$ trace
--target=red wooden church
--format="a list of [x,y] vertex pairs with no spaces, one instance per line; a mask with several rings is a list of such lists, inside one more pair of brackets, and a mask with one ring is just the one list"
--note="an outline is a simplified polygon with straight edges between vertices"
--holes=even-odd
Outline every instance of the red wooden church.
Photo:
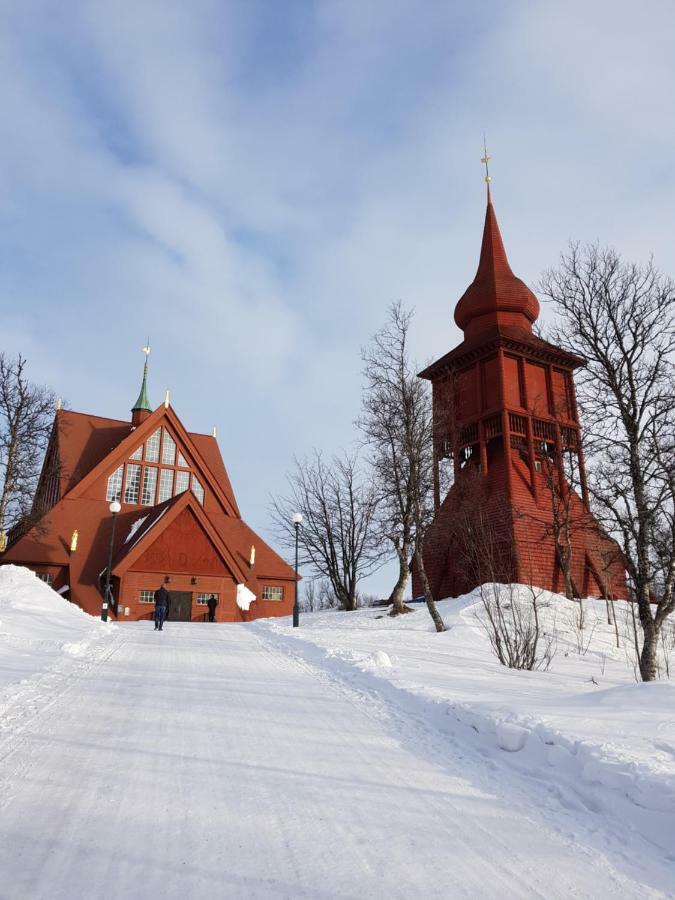
[[[560,553],[571,553],[571,578],[575,595],[626,597],[624,564],[618,545],[603,532],[590,511],[573,374],[585,361],[537,337],[531,329],[541,310],[536,296],[510,269],[493,207],[488,178],[488,201],[477,275],[457,304],[453,318],[465,334],[461,344],[426,368],[419,376],[432,381],[434,416],[435,517],[425,539],[425,566],[435,598],[456,596],[472,589],[481,581],[523,582],[554,591],[565,591]],[[483,578],[467,561],[466,547],[460,545],[469,526],[486,544],[479,549]],[[454,467],[453,485],[441,503],[440,467],[448,459]],[[413,595],[422,594],[419,578],[413,570]],[[575,472],[579,493],[570,487],[569,472]],[[565,523],[569,523],[571,540],[564,540]]]
[[58,409],[34,504],[39,520],[28,532],[11,540],[1,562],[24,565],[94,616],[101,611],[112,528],[110,502],[119,500],[111,572],[114,601],[110,612],[119,619],[148,619],[154,609],[153,592],[164,582],[171,598],[170,617],[174,620],[205,620],[210,594],[217,596],[216,621],[232,621],[291,614],[296,586],[294,570],[243,521],[215,437],[188,432],[168,402],[152,411],[147,398],[147,358],[142,387],[129,422]]

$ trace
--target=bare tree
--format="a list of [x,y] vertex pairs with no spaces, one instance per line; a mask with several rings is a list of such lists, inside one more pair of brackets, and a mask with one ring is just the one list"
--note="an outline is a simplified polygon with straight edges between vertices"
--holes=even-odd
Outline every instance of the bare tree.
[[383,549],[374,525],[377,508],[377,497],[373,486],[365,481],[360,473],[357,458],[349,455],[335,456],[328,464],[316,450],[310,459],[295,460],[295,469],[288,479],[290,491],[286,497],[272,498],[271,511],[279,537],[289,549],[294,546],[295,536],[292,520],[293,512],[301,512],[304,520],[299,537],[303,565],[311,566],[314,572],[328,580],[341,607],[346,610],[356,610],[359,581],[380,567],[384,558]]
[[25,528],[31,523],[34,496],[46,447],[51,434],[55,405],[55,396],[48,388],[35,384],[28,380],[26,373],[27,361],[21,356],[13,360],[0,352],[0,532],[16,527]]
[[383,540],[390,545],[398,560],[399,572],[391,597],[393,615],[408,611],[403,599],[412,555],[423,587],[427,606],[437,631],[444,631],[445,627],[434,601],[424,563],[424,534],[433,518],[433,423],[430,399],[426,383],[417,377],[409,357],[408,337],[413,314],[398,302],[389,307],[387,324],[374,335],[369,345],[362,352],[365,380],[361,416],[358,422],[370,452],[370,462],[378,497],[377,524]]
[[508,509],[501,500],[489,505],[476,503],[475,495],[471,501],[471,491],[459,501],[453,532],[462,562],[478,587],[481,602],[477,616],[500,663],[508,668],[531,670],[549,667],[555,654],[554,638],[543,631],[540,620],[543,591],[533,585],[530,579],[528,584],[500,583],[503,571],[515,570],[513,557],[514,544],[506,535],[504,521],[508,516]]
[[553,335],[556,342],[589,360],[578,381],[578,399],[587,432],[585,442],[589,462],[589,482],[596,512],[610,532],[620,539],[641,624],[640,673],[645,682],[657,678],[657,649],[662,626],[675,607],[675,373],[673,363],[675,348],[675,284],[656,270],[651,260],[645,267],[623,262],[615,250],[572,244],[556,268],[543,274],[540,290],[552,300],[562,322]]

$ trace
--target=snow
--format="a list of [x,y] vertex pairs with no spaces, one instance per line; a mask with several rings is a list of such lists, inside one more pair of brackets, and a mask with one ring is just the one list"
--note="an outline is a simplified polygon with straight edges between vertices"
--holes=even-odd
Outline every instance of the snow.
[[129,543],[140,528],[147,519],[148,515],[147,514],[135,520],[130,527],[129,532],[125,540],[125,544]]
[[[550,784],[567,797],[566,802],[581,803],[604,814],[617,833],[629,822],[631,831],[675,859],[675,684],[667,679],[651,684],[636,683],[630,619],[626,624],[626,604],[617,604],[621,646],[617,648],[614,627],[607,624],[605,601],[584,600],[584,631],[577,629],[578,607],[557,594],[542,593],[541,625],[555,640],[556,653],[549,671],[514,671],[501,666],[492,652],[479,618],[482,607],[477,593],[437,604],[449,630],[436,635],[425,605],[414,605],[414,612],[392,619],[381,609],[364,609],[351,613],[327,611],[303,615],[300,629],[291,629],[285,619],[258,623],[311,662],[387,697],[435,724],[443,733],[469,741],[496,760],[523,775]],[[374,663],[380,653],[389,657],[391,666]]]
[[236,590],[236,605],[243,611],[248,611],[252,602],[256,600],[255,594],[243,584],[238,584]]
[[[394,621],[377,610],[303,615],[299,630],[287,618],[238,624],[168,622],[161,635],[148,623],[104,624],[81,612],[24,570],[0,568],[0,638],[3,703],[0,709],[0,864],[3,897],[60,900],[71,897],[178,898],[519,898],[673,897],[673,814],[667,789],[675,761],[671,684],[633,685],[630,663],[607,648],[599,625],[587,652],[564,655],[577,639],[565,635],[564,606],[557,610],[560,649],[550,672],[516,673],[495,665],[472,613],[475,597],[440,605],[452,631],[435,635],[424,607]],[[646,823],[651,817],[663,834],[656,840]]]

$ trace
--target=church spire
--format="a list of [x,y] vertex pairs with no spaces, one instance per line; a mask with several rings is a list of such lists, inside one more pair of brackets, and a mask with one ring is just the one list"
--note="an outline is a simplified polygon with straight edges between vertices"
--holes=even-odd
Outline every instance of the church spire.
[[475,278],[457,304],[454,316],[456,324],[465,332],[465,338],[491,328],[505,326],[531,332],[532,324],[538,317],[540,308],[537,298],[521,279],[515,276],[509,264],[492,202],[488,164],[490,158],[485,147],[482,161],[486,168],[487,204],[479,262]]
[[142,422],[153,411],[148,401],[147,390],[148,358],[151,350],[149,339],[143,350],[145,357],[142,383],[139,395],[132,409],[132,423],[135,427]]

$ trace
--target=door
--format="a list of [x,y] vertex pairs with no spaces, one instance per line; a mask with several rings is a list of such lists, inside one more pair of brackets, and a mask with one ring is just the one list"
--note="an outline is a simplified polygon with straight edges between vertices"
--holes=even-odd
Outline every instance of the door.
[[183,592],[171,591],[169,594],[169,602],[168,619],[171,621],[191,621],[192,603],[192,594],[189,592]]

